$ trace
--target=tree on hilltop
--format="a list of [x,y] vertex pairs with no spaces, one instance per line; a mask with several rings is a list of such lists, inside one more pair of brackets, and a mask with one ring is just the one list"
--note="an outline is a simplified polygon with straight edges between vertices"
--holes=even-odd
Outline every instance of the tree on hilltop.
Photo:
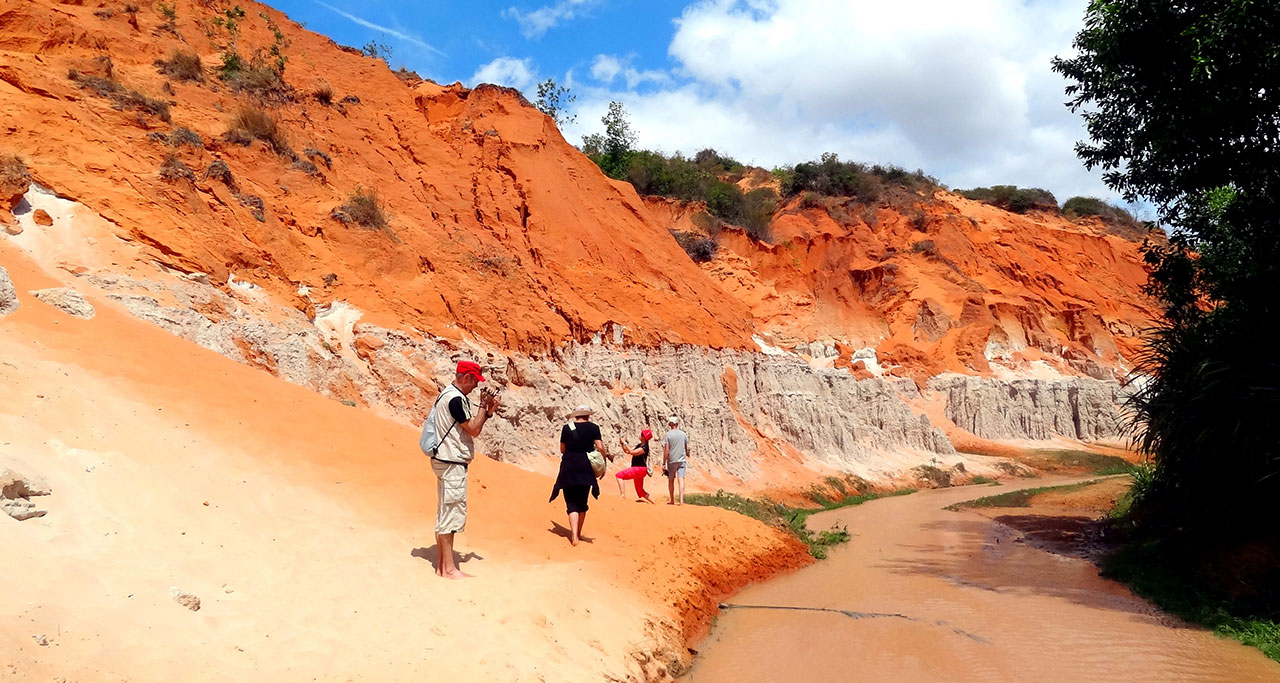
[[543,113],[552,118],[558,128],[568,124],[576,123],[577,116],[568,114],[567,109],[576,99],[567,87],[559,86],[551,77],[547,80],[537,85],[537,98],[534,106]]
[[582,151],[598,165],[609,176],[616,179],[621,179],[626,170],[628,161],[635,148],[637,137],[629,122],[625,109],[621,102],[611,101],[608,107],[608,111],[601,120],[605,127],[604,134],[591,134],[584,136]]

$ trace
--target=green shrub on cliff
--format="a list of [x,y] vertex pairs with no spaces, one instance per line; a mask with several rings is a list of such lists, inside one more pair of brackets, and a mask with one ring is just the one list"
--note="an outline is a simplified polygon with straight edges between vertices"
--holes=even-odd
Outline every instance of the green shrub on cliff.
[[956,193],[971,200],[980,201],[1014,213],[1025,213],[1032,210],[1045,211],[1056,213],[1059,211],[1057,200],[1051,192],[1040,188],[1022,188],[1012,185],[996,185],[989,187],[980,187],[967,190],[960,190]]

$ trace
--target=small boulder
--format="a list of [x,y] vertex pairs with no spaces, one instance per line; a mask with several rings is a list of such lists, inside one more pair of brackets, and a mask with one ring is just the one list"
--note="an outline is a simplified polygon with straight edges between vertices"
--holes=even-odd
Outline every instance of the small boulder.
[[21,235],[25,229],[18,223],[15,222],[4,225],[4,229],[7,234],[14,236]]
[[17,499],[6,499],[0,500],[0,510],[17,521],[24,521],[28,519],[41,517],[47,514],[47,510],[36,507],[34,503],[25,498],[19,498]]
[[201,601],[197,596],[191,593],[183,591],[175,586],[171,588],[169,592],[174,601],[192,611],[198,611],[201,607]]
[[29,498],[37,496],[50,495],[51,489],[46,482],[38,478],[21,475],[11,470],[0,470],[0,511],[19,521],[44,516],[48,511],[37,507]]
[[12,219],[12,210],[21,200],[30,187],[31,177],[25,164],[22,160],[15,156],[0,156],[0,215],[8,220]]
[[49,227],[53,225],[53,218],[43,209],[36,209],[33,214],[33,221],[38,225]]
[[5,268],[0,265],[0,315],[7,315],[12,313],[19,308],[19,303],[16,291]]
[[0,473],[0,498],[9,498],[42,496],[52,494],[52,489],[42,478],[31,476],[22,475],[10,469],[2,469]]
[[94,308],[74,289],[62,287],[31,291],[30,293],[41,301],[61,310],[74,317],[89,319],[93,318],[96,312]]

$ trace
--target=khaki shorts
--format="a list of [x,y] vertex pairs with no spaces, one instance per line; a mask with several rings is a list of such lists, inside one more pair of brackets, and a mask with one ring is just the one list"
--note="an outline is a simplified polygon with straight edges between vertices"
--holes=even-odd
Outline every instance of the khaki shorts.
[[437,496],[438,502],[435,532],[439,535],[464,531],[467,517],[467,469],[464,465],[444,462],[432,458],[431,465],[437,479]]

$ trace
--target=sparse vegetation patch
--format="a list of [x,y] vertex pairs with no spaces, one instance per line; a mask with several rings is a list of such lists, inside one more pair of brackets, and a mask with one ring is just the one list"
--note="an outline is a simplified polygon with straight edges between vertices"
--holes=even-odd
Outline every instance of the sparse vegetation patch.
[[791,197],[808,192],[823,196],[838,197],[848,197],[867,203],[877,201],[886,187],[895,186],[914,191],[927,191],[940,186],[937,180],[919,170],[911,172],[896,166],[870,165],[849,161],[841,161],[837,154],[828,152],[821,155],[818,160],[781,168],[773,171],[780,181],[784,197]]
[[171,131],[167,140],[169,144],[176,147],[185,145],[196,148],[202,148],[204,145],[202,137],[194,131],[185,127],[177,127]]
[[294,153],[288,142],[286,134],[274,117],[260,108],[250,105],[245,105],[240,108],[232,119],[225,135],[226,141],[249,146],[254,140],[263,140],[280,156],[294,157]]
[[113,80],[99,76],[81,73],[75,70],[70,70],[67,77],[80,88],[88,91],[101,98],[109,99],[117,110],[132,110],[154,116],[165,122],[170,122],[169,103],[148,97],[137,91],[128,88]]
[[231,171],[228,165],[224,160],[219,159],[212,162],[205,171],[203,177],[207,179],[210,178],[220,181],[230,188],[235,188],[235,182]]
[[1111,233],[1130,239],[1137,240],[1152,234],[1154,228],[1140,221],[1127,210],[1122,207],[1106,203],[1102,200],[1094,197],[1075,196],[1067,200],[1062,207],[1062,214],[1074,218],[1094,216],[1098,217]]
[[167,155],[158,172],[160,177],[167,182],[174,182],[178,180],[193,180],[195,175],[191,168],[188,166],[175,155],[171,154]]
[[713,238],[707,237],[694,232],[670,231],[677,242],[695,263],[701,263],[713,260],[718,250],[718,244]]
[[979,507],[1030,507],[1031,501],[1036,495],[1047,492],[1055,492],[1066,493],[1081,490],[1098,483],[1098,479],[1075,484],[1024,489],[979,498],[974,500],[958,503],[947,507],[947,509],[954,510]]
[[186,51],[178,50],[173,52],[168,60],[156,60],[155,65],[162,74],[181,81],[189,81],[204,82],[204,71],[202,61],[197,53]]
[[312,148],[304,148],[303,153],[306,157],[314,162],[315,159],[320,159],[324,164],[326,168],[332,168],[332,159],[326,152]]
[[334,90],[332,84],[325,80],[318,81],[315,89],[312,94],[317,101],[326,106],[331,105],[334,94]]
[[828,548],[848,541],[851,537],[845,528],[835,527],[815,533],[808,528],[806,523],[809,516],[817,512],[856,505],[880,498],[914,493],[916,489],[903,489],[886,493],[870,492],[846,495],[833,500],[820,497],[822,501],[819,508],[795,508],[766,499],[758,500],[719,490],[714,494],[691,494],[686,497],[686,502],[696,505],[721,507],[747,516],[787,532],[808,546],[810,554],[818,559],[826,559]]
[[1055,213],[1059,211],[1057,200],[1051,192],[1040,188],[1022,188],[1012,185],[996,185],[989,187],[980,187],[956,192],[962,196],[969,199],[983,202],[1014,213],[1026,213],[1033,210]]
[[341,208],[342,212],[352,221],[367,228],[384,229],[388,227],[388,223],[379,199],[373,190],[367,190],[358,186],[349,196],[347,201]]

